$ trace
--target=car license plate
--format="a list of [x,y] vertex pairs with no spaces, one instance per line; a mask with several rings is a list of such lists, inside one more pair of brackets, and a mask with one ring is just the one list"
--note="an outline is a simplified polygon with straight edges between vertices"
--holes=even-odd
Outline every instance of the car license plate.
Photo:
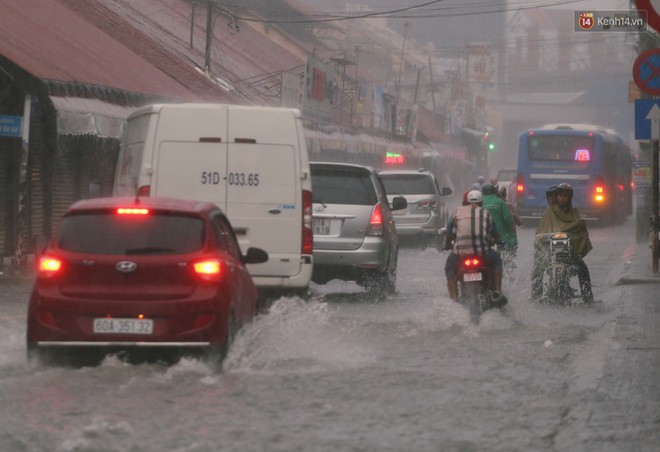
[[313,218],[313,235],[330,235],[330,227],[331,223],[330,219],[326,218]]
[[153,334],[153,320],[149,319],[138,319],[116,318],[112,319],[108,318],[95,318],[93,325],[93,332],[103,334]]
[[482,273],[478,272],[476,273],[465,273],[463,279],[463,281],[467,282],[480,281],[482,280]]

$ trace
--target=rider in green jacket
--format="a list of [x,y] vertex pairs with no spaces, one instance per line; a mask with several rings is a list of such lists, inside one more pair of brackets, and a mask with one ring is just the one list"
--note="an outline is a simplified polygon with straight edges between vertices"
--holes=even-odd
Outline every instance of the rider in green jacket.
[[483,185],[482,189],[483,197],[483,208],[490,212],[496,227],[501,242],[503,246],[502,252],[505,262],[508,258],[514,258],[518,243],[514,227],[514,221],[510,211],[507,205],[497,194],[497,187],[492,184],[488,183]]

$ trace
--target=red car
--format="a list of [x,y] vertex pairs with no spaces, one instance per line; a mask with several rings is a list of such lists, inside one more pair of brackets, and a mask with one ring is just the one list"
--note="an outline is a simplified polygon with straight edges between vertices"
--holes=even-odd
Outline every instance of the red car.
[[27,320],[27,355],[75,362],[80,359],[101,358],[107,354],[119,352],[133,360],[169,359],[202,352],[221,361],[236,331],[255,316],[258,292],[244,264],[265,262],[269,256],[262,249],[250,248],[243,256],[228,219],[216,205],[210,203],[164,198],[98,198],[75,203],[65,213],[57,235],[44,250],[38,261],[37,275],[29,304]]

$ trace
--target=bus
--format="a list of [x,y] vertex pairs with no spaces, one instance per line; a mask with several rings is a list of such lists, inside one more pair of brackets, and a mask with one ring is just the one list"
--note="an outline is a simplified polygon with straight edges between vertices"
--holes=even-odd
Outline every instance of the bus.
[[587,124],[548,124],[542,127],[528,130],[520,134],[516,185],[516,206],[521,217],[531,219],[540,219],[547,205],[546,190],[550,186],[565,182],[574,188],[573,206],[578,208],[583,219],[614,223],[622,223],[632,212],[632,152],[621,137],[614,130]]

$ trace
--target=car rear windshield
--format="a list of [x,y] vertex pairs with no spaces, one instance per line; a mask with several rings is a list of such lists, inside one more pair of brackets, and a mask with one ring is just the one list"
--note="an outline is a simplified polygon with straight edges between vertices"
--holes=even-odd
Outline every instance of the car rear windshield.
[[375,205],[377,202],[377,197],[370,173],[366,171],[349,169],[316,168],[312,170],[312,189],[314,202],[329,204],[370,205]]
[[64,218],[60,229],[58,245],[61,249],[74,252],[97,254],[138,255],[161,254],[176,254],[193,252],[201,249],[204,243],[204,221],[199,217],[168,214],[130,215],[120,215],[113,212],[68,215]]
[[434,194],[436,191],[432,180],[429,176],[420,174],[380,174],[388,194],[396,195],[397,194],[408,195],[417,194]]

